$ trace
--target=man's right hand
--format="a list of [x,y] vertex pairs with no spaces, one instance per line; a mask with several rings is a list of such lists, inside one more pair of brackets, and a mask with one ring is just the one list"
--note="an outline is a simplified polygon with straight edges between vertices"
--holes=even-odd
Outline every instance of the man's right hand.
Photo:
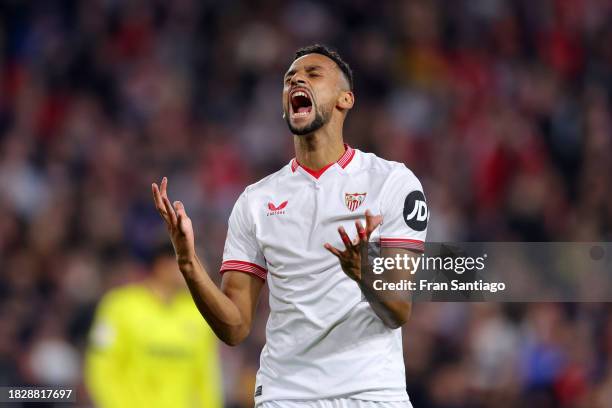
[[194,234],[191,220],[187,215],[183,204],[179,201],[175,201],[172,206],[167,195],[167,185],[168,181],[165,176],[161,182],[159,188],[156,183],[152,183],[152,190],[155,206],[165,222],[174,248],[179,265],[189,262],[193,262],[195,258]]

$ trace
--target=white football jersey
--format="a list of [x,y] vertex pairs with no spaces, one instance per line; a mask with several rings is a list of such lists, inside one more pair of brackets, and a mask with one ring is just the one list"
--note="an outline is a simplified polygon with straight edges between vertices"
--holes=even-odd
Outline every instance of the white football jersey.
[[354,221],[360,219],[365,226],[365,209],[383,216],[383,222],[372,234],[370,241],[379,241],[382,246],[423,250],[428,214],[421,185],[415,175],[401,163],[391,162],[347,146],[339,161],[318,172],[304,168],[294,159],[279,171],[246,188],[237,201],[230,216],[221,272],[233,270],[251,273],[268,282],[270,313],[266,328],[266,344],[262,350],[256,382],[255,402],[292,399],[304,400],[343,397],[377,401],[407,401],[401,330],[388,328],[374,312],[356,283],[345,275],[337,258],[322,246],[327,242],[340,249],[345,249],[337,230],[342,225],[352,239],[356,236]]

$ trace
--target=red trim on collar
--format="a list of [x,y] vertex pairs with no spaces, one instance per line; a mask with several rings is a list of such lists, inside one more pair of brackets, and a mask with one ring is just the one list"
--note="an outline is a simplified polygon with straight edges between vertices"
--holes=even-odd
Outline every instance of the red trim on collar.
[[[331,163],[319,170],[313,170],[306,167],[298,163],[294,157],[291,162],[291,168],[292,172],[296,171],[298,167],[301,167],[307,172],[314,177],[318,179],[327,169],[331,167],[335,163]],[[338,159],[337,163],[343,168],[346,168],[353,158],[355,154],[355,150],[347,144],[344,144],[345,148],[345,151],[342,156]]]
[[331,163],[327,165],[319,170],[313,170],[304,166],[299,165],[307,172],[312,176],[317,179],[330,167],[335,163]]

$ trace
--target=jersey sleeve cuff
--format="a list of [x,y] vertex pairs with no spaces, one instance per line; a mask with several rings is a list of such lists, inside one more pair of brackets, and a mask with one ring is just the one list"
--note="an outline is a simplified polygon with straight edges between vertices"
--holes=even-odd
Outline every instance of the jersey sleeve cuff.
[[267,270],[259,265],[250,262],[235,260],[227,260],[223,261],[220,269],[220,274],[229,271],[236,271],[253,274],[265,281],[267,276]]
[[425,248],[424,241],[415,239],[403,238],[382,238],[381,236],[380,241],[381,248],[399,248],[412,250],[420,252],[424,252]]

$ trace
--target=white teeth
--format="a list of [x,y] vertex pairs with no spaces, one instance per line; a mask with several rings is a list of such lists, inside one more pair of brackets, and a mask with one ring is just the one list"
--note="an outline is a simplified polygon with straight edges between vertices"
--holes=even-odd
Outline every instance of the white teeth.
[[292,116],[295,117],[303,117],[307,116],[310,112],[296,112],[298,113],[293,113]]
[[297,92],[293,93],[292,97],[302,96],[308,98],[308,96],[305,92],[301,91],[295,91]]

